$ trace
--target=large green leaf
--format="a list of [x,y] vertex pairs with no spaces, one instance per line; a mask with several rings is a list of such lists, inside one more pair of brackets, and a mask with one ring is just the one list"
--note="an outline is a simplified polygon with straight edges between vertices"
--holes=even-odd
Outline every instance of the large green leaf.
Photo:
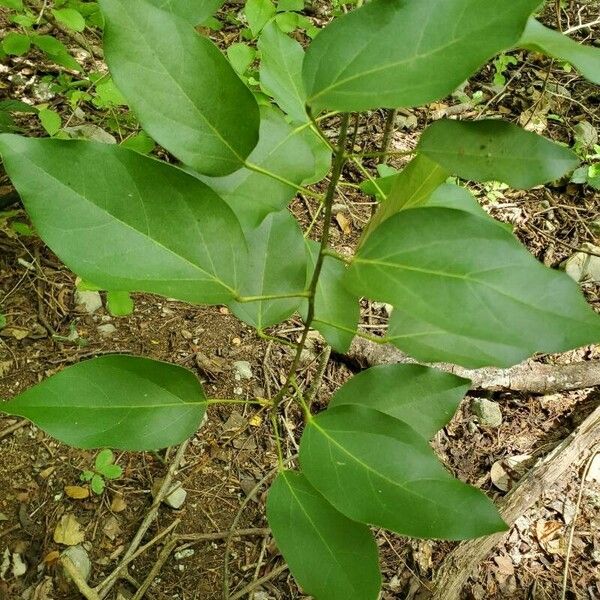
[[430,194],[448,178],[449,173],[439,165],[422,154],[417,154],[401,172],[393,177],[389,193],[369,223],[363,235],[363,241],[382,223],[401,210],[421,205],[425,203]]
[[418,365],[384,365],[370,368],[353,377],[336,392],[329,403],[330,408],[347,404],[367,406],[378,410],[404,421],[418,433],[427,439],[431,439],[452,418],[461,400],[469,389],[470,381],[430,367]]
[[281,31],[274,21],[265,26],[258,41],[258,48],[261,53],[260,78],[260,85],[264,92],[272,96],[283,111],[287,113],[294,121],[303,122],[308,120],[305,108],[306,96],[302,79],[302,65],[304,57],[304,51],[299,43]]
[[425,362],[447,361],[473,367],[489,365],[508,366],[515,364],[537,351],[558,352],[600,340],[600,320],[586,303],[574,282],[564,273],[548,269],[536,260],[520,245],[512,234],[492,220],[463,211],[441,208],[417,208],[403,211],[384,222],[361,248],[347,272],[346,283],[352,292],[393,304],[395,325],[388,333],[399,348]]
[[[240,291],[241,296],[258,296],[303,293],[306,287],[307,259],[303,236],[298,224],[287,209],[269,214],[260,226],[246,234],[249,250],[249,259],[243,275]],[[301,301],[301,296],[288,298],[229,304],[233,313],[245,322],[259,329],[263,329],[286,319],[294,313]]]
[[125,450],[152,450],[180,443],[193,434],[200,426],[206,410],[206,399],[199,381],[192,372],[178,366],[144,358],[120,355],[109,355],[92,359],[67,368],[9,401],[0,405],[0,411],[29,419],[49,434],[61,441],[72,446],[83,448],[110,447]]
[[428,538],[463,539],[489,534],[506,528],[490,500],[480,491],[453,478],[438,460],[426,440],[405,423],[391,416],[364,406],[346,405],[330,409],[309,420],[302,437],[300,447],[300,462],[304,473],[310,482],[334,507],[352,520],[386,528],[403,535]]
[[257,227],[269,213],[285,208],[296,193],[296,187],[315,173],[315,157],[306,136],[307,130],[301,127],[295,127],[287,123],[280,111],[274,108],[262,107],[259,143],[249,157],[248,161],[286,180],[289,184],[245,167],[227,176],[218,178],[202,176],[198,177],[215,190],[229,203],[245,230]]
[[74,272],[104,289],[115,291],[145,291],[196,303],[226,303],[235,296],[238,276],[245,261],[246,247],[241,227],[227,204],[202,182],[174,167],[118,146],[92,142],[26,138],[5,134],[0,137],[0,149],[6,169],[19,193],[40,236]]
[[280,473],[270,488],[267,503],[267,518],[276,542],[292,573],[305,592],[318,600],[377,600],[381,585],[381,577],[379,571],[377,546],[368,527],[350,520],[336,510],[315,490],[301,473],[286,471]]
[[568,61],[586,78],[595,84],[600,85],[600,49],[589,45],[584,45],[573,40],[559,32],[545,27],[534,18],[530,18],[523,34],[516,46],[539,52],[550,56]]
[[440,120],[428,127],[423,134],[419,143],[418,151],[437,163],[453,175],[477,181],[488,181],[492,180],[504,182],[516,188],[530,188],[559,178],[575,169],[579,163],[577,156],[570,150],[532,132],[528,132],[513,124],[498,120],[466,121]]
[[360,111],[382,107],[418,106],[446,96],[497,53],[513,46],[519,40],[529,16],[539,4],[539,0],[513,0],[500,8],[497,3],[481,0],[374,0],[361,8],[336,19],[315,38],[307,51],[303,69],[303,75],[309,103],[314,110]]
[[184,19],[194,26],[201,24],[208,20],[224,4],[224,0],[148,0],[151,4],[166,11],[171,12],[179,17]]
[[[360,317],[360,310],[358,298],[347,290],[343,284],[346,268],[343,263],[329,256],[325,256],[316,289],[314,315],[312,326],[321,333],[334,350],[342,354],[347,351],[355,335]],[[312,279],[321,244],[307,239],[306,243],[309,254],[308,271],[308,282]],[[306,319],[308,310],[308,302],[304,301],[300,310],[301,315]]]
[[186,164],[203,173],[210,175],[225,175],[241,167],[245,159],[257,143],[259,123],[258,106],[253,96],[215,45],[209,40],[197,34],[189,23],[172,12],[155,7],[147,0],[100,0],[105,19],[104,44],[106,60],[114,80],[137,115],[142,126],[155,140]]

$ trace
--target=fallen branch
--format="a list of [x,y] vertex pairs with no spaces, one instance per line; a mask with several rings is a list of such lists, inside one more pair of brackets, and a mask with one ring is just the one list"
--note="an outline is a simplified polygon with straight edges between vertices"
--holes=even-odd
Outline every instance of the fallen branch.
[[[600,360],[583,361],[564,365],[549,365],[529,360],[508,369],[489,367],[477,369],[467,369],[448,363],[437,363],[430,365],[440,369],[471,380],[473,389],[482,389],[492,391],[517,391],[535,394],[548,394],[594,387],[600,385]],[[407,364],[419,362],[392,346],[385,344],[380,344],[357,337],[345,357],[362,366],[403,363]]]
[[87,600],[100,600],[100,597],[94,589],[90,588],[85,580],[75,565],[68,556],[61,556],[60,561],[65,571],[69,575],[79,591]]
[[[580,426],[519,481],[500,503],[499,508],[501,515],[508,525],[512,527],[517,519],[540,500],[546,492],[590,453],[595,445],[600,444],[600,405]],[[460,543],[445,559],[434,581],[434,593],[431,600],[459,600],[461,591],[469,577],[492,550],[508,535],[504,532],[481,538]]]

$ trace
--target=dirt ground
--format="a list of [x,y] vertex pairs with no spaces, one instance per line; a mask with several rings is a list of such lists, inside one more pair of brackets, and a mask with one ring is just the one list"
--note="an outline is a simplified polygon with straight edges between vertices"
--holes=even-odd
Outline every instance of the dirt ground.
[[[5,226],[0,227],[0,305],[8,325],[0,331],[0,398],[8,399],[72,363],[104,353],[130,353],[176,363],[196,371],[212,397],[249,398],[266,395],[281,385],[291,350],[259,337],[222,307],[196,307],[144,294],[134,295],[135,310],[129,317],[111,317],[104,306],[91,315],[74,302],[75,278],[36,236],[15,235]],[[92,564],[91,584],[99,583],[119,561],[151,504],[153,484],[164,475],[174,453],[117,453],[123,476],[108,483],[105,493],[75,500],[67,492],[68,486],[81,486],[80,473],[93,465],[95,453],[64,447],[27,422],[0,416],[0,564],[9,553],[10,570],[0,581],[0,600],[74,600],[80,597],[58,568],[54,531],[65,515],[73,515],[82,528]],[[568,599],[600,600],[600,481],[582,481],[583,462],[519,519],[502,544],[486,559],[464,590],[464,599],[556,600],[561,596],[566,553],[570,552]],[[262,408],[210,408],[207,422],[192,440],[176,478],[188,494],[180,510],[162,506],[144,541],[148,541],[179,518],[179,533],[228,532],[240,513],[236,529],[267,527],[264,511],[266,485],[240,510],[254,486],[277,467],[275,448]],[[413,147],[426,124],[452,113],[469,119],[482,114],[503,117],[539,131],[551,138],[573,144],[575,124],[585,120],[597,130],[600,125],[600,90],[538,55],[528,55],[509,71],[505,88],[490,87],[491,67],[487,67],[464,88],[469,96],[481,90],[485,101],[473,106],[457,96],[421,109],[399,111],[391,144],[397,151]],[[600,403],[600,390],[585,390],[540,397],[502,393],[486,395],[500,405],[504,418],[500,428],[481,427],[466,398],[451,423],[437,435],[433,445],[452,473],[498,499],[506,493],[492,482],[491,465],[514,456],[542,457],[557,445]],[[600,196],[590,187],[564,182],[523,193],[491,186],[473,187],[483,207],[498,219],[512,224],[519,239],[546,265],[556,267],[585,243],[600,243],[592,223],[600,218]],[[170,556],[145,596],[152,600],[210,600],[223,598],[223,569],[226,546],[224,538],[183,544]],[[432,576],[454,544],[407,539],[378,530],[384,585],[382,599],[427,598]],[[229,550],[229,580],[232,593],[276,570],[283,562],[269,534],[264,534],[237,537]],[[345,206],[333,228],[333,244],[341,251],[352,249],[370,213],[371,200],[348,185],[335,201]],[[51,67],[30,58],[8,60],[2,74],[10,84],[0,94],[26,99]],[[130,582],[120,582],[113,597],[128,600],[158,559],[163,545],[159,541],[130,565]],[[355,123],[356,150],[378,150],[386,114],[375,110]],[[253,590],[254,600],[305,598],[286,570]],[[323,408],[334,390],[350,376],[352,367],[336,356],[327,367],[316,401]],[[303,420],[293,404],[285,406],[286,456],[295,455]],[[362,325],[374,335],[384,334],[387,315],[383,306],[365,301],[362,305]],[[556,356],[538,357],[546,363],[600,358],[600,345]],[[302,223],[308,223],[315,208],[307,198],[297,198],[290,208]],[[303,380],[310,386],[322,348],[316,345],[303,364]],[[270,332],[296,342],[301,325],[298,316]],[[579,13],[586,22],[594,15],[594,2],[568,5],[561,18]],[[600,285],[582,284],[591,306],[600,311]],[[236,361],[250,362],[252,379],[241,379],[233,366]],[[343,177],[348,184],[361,181],[358,170],[348,166]],[[576,32],[582,40],[600,39],[600,28]],[[24,562],[24,572],[13,575],[14,555]],[[39,125],[23,120],[32,134],[40,134]],[[549,10],[545,22],[556,27],[556,14]],[[69,111],[56,96],[55,109]],[[101,122],[102,116],[89,112],[87,117]],[[11,220],[27,221],[21,212]],[[335,132],[336,119],[326,125]],[[227,29],[217,34],[228,40]],[[9,184],[0,176],[0,188]]]

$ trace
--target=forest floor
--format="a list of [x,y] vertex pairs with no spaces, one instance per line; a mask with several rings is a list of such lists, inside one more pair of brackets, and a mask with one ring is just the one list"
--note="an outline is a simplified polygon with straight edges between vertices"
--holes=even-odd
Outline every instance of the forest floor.
[[[291,359],[290,351],[258,336],[223,307],[196,307],[145,294],[134,294],[135,311],[129,317],[112,317],[104,305],[91,312],[75,302],[75,277],[35,235],[19,235],[10,225],[27,219],[17,204],[16,213],[5,219],[0,212],[0,308],[7,321],[0,333],[0,398],[8,399],[68,365],[102,353],[131,353],[180,364],[196,371],[213,397],[263,397],[280,385]],[[108,483],[105,493],[77,499],[69,486],[82,486],[80,474],[93,466],[95,453],[62,446],[29,423],[0,416],[0,600],[73,600],[81,596],[59,572],[55,531],[69,514],[80,524],[92,563],[91,582],[98,583],[118,562],[152,503],[152,487],[165,473],[174,453],[117,453],[123,476]],[[471,578],[463,594],[468,599],[556,600],[561,597],[566,553],[570,552],[567,599],[600,600],[600,473],[584,482],[582,462],[527,511]],[[188,495],[180,510],[161,506],[145,540],[150,539],[180,518],[179,532],[227,534],[239,513],[236,529],[265,528],[265,486],[242,509],[242,503],[261,479],[276,469],[276,449],[262,408],[210,408],[208,420],[191,442],[176,477]],[[390,146],[398,151],[413,147],[425,125],[448,114],[469,118],[498,115],[573,146],[584,127],[597,133],[600,126],[600,92],[558,63],[533,54],[515,53],[516,62],[507,67],[504,84],[493,84],[494,68],[489,65],[467,84],[462,94],[423,108],[399,111]],[[503,418],[500,427],[485,426],[474,416],[467,396],[451,423],[434,439],[435,448],[449,469],[459,478],[481,488],[495,501],[506,493],[492,480],[491,465],[515,456],[539,458],[556,446],[600,403],[600,390],[583,390],[546,396],[500,393],[485,396],[498,402]],[[599,245],[600,197],[590,186],[564,182],[526,192],[515,192],[496,185],[473,187],[483,207],[499,220],[512,224],[519,239],[546,265],[556,268],[586,243]],[[145,596],[153,600],[216,600],[223,597],[223,568],[226,551],[230,556],[229,579],[232,592],[275,571],[283,563],[268,532],[239,537],[226,549],[225,539],[201,540],[174,550]],[[384,582],[382,599],[427,598],[432,577],[454,544],[407,539],[378,530]],[[0,96],[38,103],[42,94],[70,125],[92,124],[107,129],[115,114],[86,104],[73,110],[53,83],[59,71],[41,56],[8,57],[0,67]],[[372,200],[349,186],[339,197],[332,244],[341,251],[353,248],[370,213]],[[383,134],[385,111],[374,111],[355,122],[357,151],[379,150]],[[304,598],[285,569],[248,595],[256,600]],[[356,367],[339,357],[332,357],[315,401],[323,406]],[[362,302],[362,324],[375,335],[385,332],[387,314],[383,304]],[[158,542],[134,561],[129,569],[134,587],[147,576],[163,548]],[[286,456],[295,455],[303,420],[293,404],[286,408]],[[560,14],[562,28],[577,23],[577,9],[584,23],[592,21],[598,5],[574,2]],[[599,345],[539,360],[560,363],[600,357]],[[304,362],[303,376],[310,385],[323,349],[316,343]],[[295,341],[302,327],[298,317],[269,332]],[[297,198],[290,209],[305,224],[315,209],[310,199]],[[590,304],[600,312],[600,284],[586,281],[581,285]],[[35,116],[25,115],[19,122],[29,135],[44,134]],[[599,42],[600,26],[575,31],[580,40]],[[134,588],[126,580],[115,588],[115,598],[130,599]],[[236,39],[228,27],[212,35],[223,44]],[[92,61],[71,39],[61,38],[79,57]],[[345,182],[359,182],[359,174],[350,167],[344,173]],[[118,140],[129,133],[127,124],[110,130]],[[241,375],[239,361],[250,363],[251,379]],[[0,12],[0,37],[12,27]],[[555,11],[547,11],[546,24],[558,27]],[[11,572],[16,560],[25,563],[17,577]],[[11,189],[0,173],[0,192]],[[325,125],[334,133],[337,124],[334,118]],[[375,162],[364,165],[374,173]],[[8,574],[1,566],[9,560]]]

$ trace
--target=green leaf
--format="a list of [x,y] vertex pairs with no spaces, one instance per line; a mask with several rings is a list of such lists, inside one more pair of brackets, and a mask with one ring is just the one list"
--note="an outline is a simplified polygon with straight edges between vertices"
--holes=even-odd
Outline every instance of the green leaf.
[[94,476],[94,475],[93,471],[86,470],[81,473],[80,478],[81,481],[87,482],[91,481]]
[[31,45],[31,41],[28,35],[10,32],[2,39],[2,48],[6,54],[20,56],[26,54],[29,50]]
[[127,106],[127,100],[119,90],[112,79],[103,80],[103,81],[95,86],[95,91],[94,104],[99,107],[106,108],[117,106]]
[[256,50],[244,43],[233,43],[227,49],[227,56],[235,71],[240,74],[244,74],[256,57]]
[[5,327],[6,327],[7,322],[6,317],[3,313],[0,313],[0,329],[2,329]]
[[274,4],[269,0],[246,0],[245,13],[248,24],[254,37],[257,37],[266,24],[275,16],[276,12]]
[[486,535],[507,529],[491,501],[479,490],[454,479],[442,465],[425,439],[402,421],[373,409],[361,406],[346,405],[330,409],[309,420],[302,436],[300,447],[300,465],[309,482],[338,510],[352,520],[386,528],[403,535],[425,538],[435,538],[459,540]]
[[223,4],[225,0],[149,0],[153,5],[166,11],[170,12],[187,21],[194,26],[203,24],[215,14]]
[[70,69],[78,71],[82,71],[82,67],[77,62],[69,53],[67,47],[61,42],[53,36],[49,35],[36,35],[31,36],[32,43],[47,55],[55,63]]
[[111,315],[119,317],[127,316],[133,313],[134,307],[134,303],[129,293],[128,292],[112,291],[107,291],[107,309]]
[[381,585],[377,547],[368,527],[350,520],[336,510],[315,490],[301,473],[284,471],[277,476],[270,489],[267,502],[267,518],[277,545],[303,591],[319,600],[377,600]]
[[72,8],[63,8],[59,9],[52,9],[52,13],[57,20],[71,30],[78,32],[82,32],[85,28],[86,23],[84,17],[76,10]]
[[119,355],[106,355],[83,362],[67,368],[9,401],[0,405],[3,412],[29,419],[50,435],[71,446],[82,448],[110,447],[125,450],[151,450],[178,444],[194,433],[202,422],[206,409],[206,399],[200,383],[193,373],[178,366],[143,358]]
[[[426,207],[441,208],[450,208],[465,211],[477,216],[489,219],[488,215],[470,191],[463,187],[453,184],[445,183],[436,188],[424,201],[422,206]],[[497,222],[498,226],[506,226],[505,224]],[[508,225],[509,232],[513,229]]]
[[552,57],[568,61],[587,79],[593,83],[600,85],[600,49],[588,45],[584,45],[567,37],[559,32],[545,27],[534,18],[530,18],[523,34],[516,47],[524,48],[545,54]]
[[362,7],[336,19],[315,38],[307,51],[303,72],[309,103],[314,110],[360,111],[384,107],[409,107],[422,105],[448,95],[496,54],[513,46],[519,40],[529,16],[537,7],[539,0],[516,0],[499,9],[496,3],[471,0],[374,0]]
[[142,154],[150,154],[155,148],[155,142],[146,132],[142,131],[125,140],[120,146],[133,150]]
[[[312,326],[319,331],[336,352],[343,354],[347,352],[357,330],[360,317],[360,310],[358,298],[347,290],[343,284],[346,269],[343,263],[329,256],[325,256],[315,295],[315,312]],[[311,281],[321,245],[311,240],[306,240],[309,257],[307,281]],[[307,318],[308,305],[307,301],[303,301],[300,311],[303,319]]]
[[39,109],[38,116],[42,125],[48,134],[51,136],[55,135],[60,130],[61,126],[61,118],[59,114],[55,111],[47,108]]
[[[308,141],[306,129],[298,129],[288,124],[279,111],[271,107],[261,107],[261,121],[259,143],[249,157],[248,161],[288,181],[298,185],[315,173],[316,166],[312,148]],[[297,188],[245,167],[228,176],[219,178],[198,177],[215,190],[232,208],[245,230],[256,228],[269,213],[282,210],[296,194]]]
[[285,33],[290,33],[294,31],[299,27],[300,21],[300,15],[292,12],[278,13],[275,18],[275,22],[281,31]]
[[379,225],[403,209],[423,205],[431,193],[447,179],[449,173],[437,164],[422,154],[417,154],[400,173],[394,176],[386,200],[381,204],[365,230],[362,240],[366,240]]
[[470,381],[436,369],[419,365],[387,365],[370,368],[353,377],[336,392],[329,403],[329,408],[348,404],[366,406],[390,415],[403,421],[427,440],[431,439],[438,431],[448,423],[456,411],[461,400],[469,389]]
[[117,479],[121,477],[123,473],[123,469],[118,465],[114,464],[110,464],[98,469],[99,473],[108,480],[112,480]]
[[[256,229],[245,233],[249,249],[249,260],[244,273],[244,278],[240,288],[240,296],[257,296],[302,293],[306,287],[307,258],[303,236],[296,219],[286,210],[275,213],[270,213]],[[262,329],[283,321],[293,314],[300,304],[301,296],[291,298],[242,303],[230,303],[230,308],[237,317],[258,329]]]
[[304,0],[279,0],[277,4],[277,12],[295,11],[300,12],[304,10]]
[[93,142],[24,138],[7,134],[0,136],[0,149],[6,170],[15,185],[40,236],[74,272],[104,289],[115,291],[143,291],[197,303],[226,303],[235,296],[236,278],[242,269],[246,253],[245,243],[239,223],[226,203],[204,184],[181,170],[118,146]]
[[501,181],[515,188],[527,189],[559,178],[570,172],[578,166],[579,160],[573,152],[532,132],[528,132],[513,124],[498,120],[466,121],[440,120],[428,127],[423,134],[418,146],[418,151],[437,163],[451,174],[466,179],[480,181]]
[[99,452],[100,453],[96,456],[94,466],[97,471],[101,471],[105,467],[113,463],[114,463],[114,455],[111,449],[104,449]]
[[260,68],[260,84],[263,92],[273,97],[282,110],[294,120],[300,122],[304,122],[308,119],[305,108],[306,96],[302,79],[302,65],[304,57],[304,51],[299,43],[284,33],[272,22],[265,26],[257,44],[262,56]]
[[558,352],[597,341],[600,337],[600,320],[586,303],[574,282],[563,273],[546,268],[536,260],[520,245],[512,234],[493,220],[458,210],[439,208],[419,208],[403,211],[384,222],[361,248],[347,273],[346,283],[352,292],[395,305],[388,336],[396,346],[423,362],[445,361],[472,367],[489,365],[508,366],[515,364],[537,351]]
[[0,6],[3,6],[7,8],[17,10],[21,10],[23,9],[23,5],[22,0],[0,0]]
[[93,474],[91,481],[91,485],[90,486],[92,490],[96,495],[100,495],[104,492],[105,486],[105,481],[101,476],[97,474]]
[[245,159],[257,143],[259,122],[258,106],[251,92],[243,83],[216,46],[209,40],[197,34],[188,22],[167,11],[156,8],[146,0],[100,0],[106,21],[104,46],[107,64],[116,83],[137,115],[142,126],[157,142],[186,164],[203,173],[216,176],[231,173],[242,166]]

